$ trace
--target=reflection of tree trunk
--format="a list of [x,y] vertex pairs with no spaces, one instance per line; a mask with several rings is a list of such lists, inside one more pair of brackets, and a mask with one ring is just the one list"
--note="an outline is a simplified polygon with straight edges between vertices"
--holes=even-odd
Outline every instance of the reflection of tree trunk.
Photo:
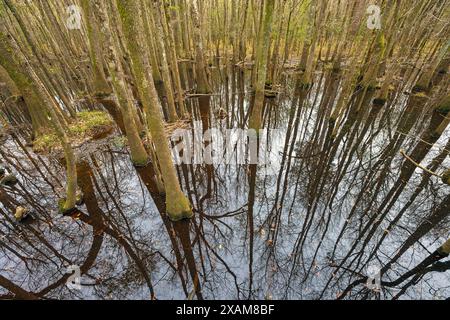
[[209,126],[210,114],[210,96],[200,96],[198,100],[199,102],[199,107],[203,129],[203,133],[204,132],[209,129],[210,125]]
[[94,233],[103,233],[102,229],[104,224],[103,218],[103,214],[98,204],[97,200],[95,196],[95,192],[91,177],[93,174],[92,170],[88,162],[84,161],[80,161],[77,165],[77,171],[79,179],[79,185],[84,195],[83,199],[85,203],[89,213],[92,219],[90,224],[94,227]]
[[[415,148],[411,152],[410,158],[415,162],[419,163],[423,160],[435,143],[437,142],[447,126],[450,120],[446,118],[448,110],[440,110],[438,106],[437,108],[432,111],[430,123],[425,131],[420,137],[418,142]],[[413,162],[406,159],[401,169],[400,181],[404,182],[409,181],[416,168]]]
[[189,225],[188,220],[184,220],[172,223],[164,213],[166,209],[165,206],[164,195],[160,194],[153,178],[154,169],[150,166],[146,168],[137,168],[138,172],[154,201],[163,222],[172,245],[177,263],[177,271],[184,291],[187,297],[189,293],[187,292],[186,282],[183,273],[183,266],[184,264],[182,255],[178,246],[178,241],[174,234],[177,234],[182,246],[187,260],[188,268],[192,278],[195,292],[198,298],[199,299],[203,299],[196,266],[195,259],[189,235]]
[[177,263],[176,270],[179,276],[184,292],[187,298],[188,294],[185,279],[183,273],[183,259],[179,248],[177,242],[172,225],[166,214],[164,214],[165,210],[165,202],[164,195],[159,192],[156,182],[154,180],[154,168],[150,165],[146,166],[148,167],[136,168],[138,173],[151,196],[157,208],[165,227],[173,248],[175,257]]
[[[390,231],[395,227],[409,207],[413,204],[415,200],[424,189],[429,182],[432,175],[428,172],[424,172],[420,184],[416,188],[414,192],[406,203],[396,216],[390,223],[386,230]],[[442,152],[433,159],[431,163],[427,168],[432,171],[436,171],[448,155],[450,148],[450,139],[442,150]],[[385,232],[380,239],[367,260],[368,262],[373,257],[381,246],[384,240],[389,234],[388,232]],[[441,216],[441,219],[445,218],[445,216]],[[434,227],[435,223],[430,226]],[[436,224],[440,222],[440,219]],[[427,232],[432,229],[429,229]],[[431,215],[434,216],[434,214]]]
[[[450,238],[447,241],[423,260],[417,266],[405,273],[394,281],[381,281],[381,285],[387,287],[396,287],[411,277],[414,276],[413,280],[417,280],[426,272],[428,267],[433,265],[450,255]],[[417,233],[413,234],[407,241],[396,256],[379,272],[382,276],[400,256],[414,243],[418,241],[425,231],[422,229]],[[367,282],[368,277],[366,276],[353,282],[345,289],[338,299],[342,299],[354,288],[359,285]],[[448,202],[449,195],[438,211],[443,210],[448,215],[450,203]],[[416,282],[411,280],[394,299],[395,299],[406,290],[406,289]],[[437,221],[430,220],[426,223],[434,223]]]
[[419,240],[436,226],[447,217],[450,215],[450,195],[447,196],[441,203],[435,211],[421,223],[418,227],[407,239],[403,244],[396,254],[388,263],[383,269],[383,271],[387,271],[391,266],[395,262],[413,245],[419,241]]
[[114,238],[118,243],[122,245],[128,254],[135,263],[145,280],[150,291],[152,300],[155,296],[152,283],[147,268],[133,248],[128,242],[120,233],[104,223],[103,217],[106,217],[105,213],[99,207],[95,194],[92,178],[93,173],[90,167],[87,163],[81,163],[78,168],[80,172],[80,186],[85,196],[85,201],[86,207],[89,213],[89,217],[82,212],[78,212],[79,216],[77,215],[81,221],[92,226],[94,230],[94,236],[103,237],[103,232]]
[[444,272],[450,269],[450,261],[442,262],[438,262],[442,259],[449,256],[450,250],[450,238],[439,248],[417,266],[415,268],[401,276],[400,278],[393,282],[389,283],[383,283],[387,286],[392,286],[402,282],[414,275],[414,277],[405,285],[402,288],[393,298],[393,300],[397,300],[409,287],[416,284],[419,279],[423,277],[426,273],[435,271],[440,272]]
[[189,232],[190,220],[180,220],[182,221],[173,222],[173,226],[181,242],[187,263],[190,274],[192,279],[194,288],[196,295],[199,300],[204,300],[201,291],[201,287],[198,274],[193,250],[190,238]]
[[138,168],[138,172],[152,197],[164,223],[168,235],[170,239],[177,263],[177,271],[181,281],[186,297],[188,293],[184,276],[182,272],[184,263],[178,244],[177,238],[173,235],[177,234],[183,248],[187,262],[187,265],[193,281],[194,289],[198,299],[203,299],[193,251],[189,235],[189,220],[183,220],[171,223],[167,216],[163,214],[165,211],[165,207],[164,196],[159,193],[155,183],[152,178],[151,170],[148,168]]
[[249,184],[248,205],[247,220],[249,236],[249,300],[252,296],[253,276],[253,268],[254,234],[254,212],[255,194],[256,182],[257,164],[250,164],[249,167],[250,172],[249,177]]
[[[206,131],[210,129],[210,106],[211,96],[200,96],[198,99],[201,119],[202,125],[202,132],[204,135]],[[206,183],[207,185],[207,192],[203,199],[211,198],[212,193],[212,188],[213,172],[214,168],[212,163],[206,163],[205,166],[206,167],[207,179]],[[213,139],[216,138],[211,136],[210,141],[204,141],[204,147],[206,148],[213,143]],[[208,157],[212,157],[211,153]]]
[[[90,250],[89,251],[84,262],[80,267],[81,274],[86,274],[90,269],[94,263],[97,257],[102,245],[103,241],[103,235],[94,234]],[[54,290],[65,284],[70,276],[70,274],[65,274],[61,278],[37,293],[36,294],[41,297],[45,296],[45,295]]]
[[450,238],[447,241],[415,267],[404,274],[395,280],[390,282],[383,281],[381,285],[390,286],[396,286],[403,282],[407,279],[413,275],[423,272],[425,269],[427,267],[444,258],[448,257],[450,253]]
[[4,207],[5,207],[13,212],[14,212],[17,205],[17,204],[14,203],[16,202],[8,193],[7,194],[1,186],[0,188],[0,203],[2,203]]
[[[363,243],[363,249],[367,244],[375,233],[377,229],[398,199],[403,191],[404,187],[411,178],[416,168],[416,166],[409,160],[406,159],[400,171],[400,175],[396,182],[387,195],[378,209],[378,214],[373,216],[370,221],[363,230],[363,234],[369,230],[370,230],[366,238]],[[440,137],[448,123],[448,119],[446,119],[439,109],[434,109],[432,112],[432,116],[429,124],[427,128],[420,138],[418,143],[412,152],[411,157],[415,162],[419,163],[424,159],[435,143]],[[414,108],[417,108],[420,97],[414,95],[413,100],[413,104]],[[414,122],[415,118],[414,117],[409,121]]]
[[14,299],[29,300],[35,300],[39,298],[34,294],[27,291],[18,286],[6,278],[1,275],[0,276],[0,286],[4,287],[6,289],[11,292],[15,295]]

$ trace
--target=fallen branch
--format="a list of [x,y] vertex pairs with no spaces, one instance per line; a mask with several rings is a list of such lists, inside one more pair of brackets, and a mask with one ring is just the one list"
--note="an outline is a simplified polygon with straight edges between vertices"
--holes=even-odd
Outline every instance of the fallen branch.
[[426,172],[430,174],[440,178],[442,179],[443,177],[440,175],[424,167],[418,163],[413,160],[413,159],[409,157],[403,149],[401,149],[400,152],[400,154],[415,165],[415,166],[420,168]]
[[210,93],[200,94],[202,93],[197,93],[193,94],[186,94],[185,98],[192,98],[204,96],[220,96],[220,94]]

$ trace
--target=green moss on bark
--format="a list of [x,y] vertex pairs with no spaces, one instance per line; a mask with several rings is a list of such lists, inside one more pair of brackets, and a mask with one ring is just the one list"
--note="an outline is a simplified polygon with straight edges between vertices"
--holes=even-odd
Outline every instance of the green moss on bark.
[[450,169],[449,169],[447,170],[446,170],[442,176],[442,179],[443,183],[448,184],[446,185],[450,185]]

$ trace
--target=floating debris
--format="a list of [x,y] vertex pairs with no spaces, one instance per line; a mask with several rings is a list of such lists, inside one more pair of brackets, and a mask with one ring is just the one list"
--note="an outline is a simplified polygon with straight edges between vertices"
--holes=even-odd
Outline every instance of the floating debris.
[[20,221],[28,214],[28,210],[25,208],[21,206],[18,206],[16,209],[14,216],[15,216],[16,220]]

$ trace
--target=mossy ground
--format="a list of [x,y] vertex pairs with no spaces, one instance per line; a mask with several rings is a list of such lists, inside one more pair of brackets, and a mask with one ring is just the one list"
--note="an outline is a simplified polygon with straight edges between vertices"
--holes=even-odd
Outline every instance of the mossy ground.
[[[69,126],[67,132],[71,141],[74,142],[82,142],[88,139],[94,138],[92,139],[100,138],[105,132],[108,133],[113,129],[113,121],[107,112],[99,111],[83,111],[78,113],[77,114],[77,119],[72,122]],[[54,132],[50,131],[39,135],[33,142],[33,149],[38,152],[41,151],[49,151],[61,148],[60,141]]]

